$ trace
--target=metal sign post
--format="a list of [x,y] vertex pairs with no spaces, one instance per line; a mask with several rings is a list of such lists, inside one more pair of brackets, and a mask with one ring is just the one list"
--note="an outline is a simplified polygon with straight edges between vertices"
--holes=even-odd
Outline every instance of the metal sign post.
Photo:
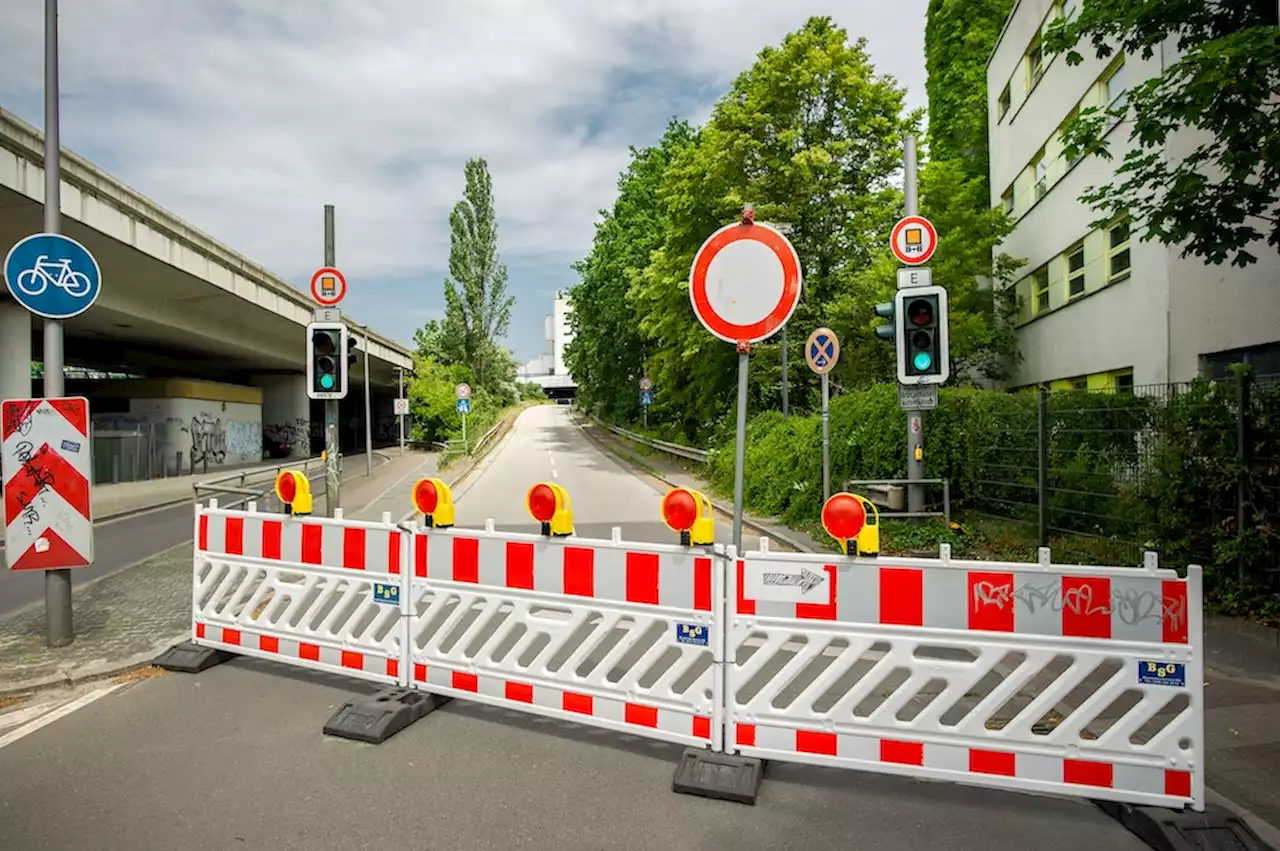
[[404,372],[403,368],[398,368],[398,379],[399,386],[397,404],[397,414],[399,414],[399,433],[400,451],[403,456],[405,448],[405,417],[408,413],[408,408],[407,401],[404,397]]
[[[690,276],[690,302],[700,323],[717,338],[736,345],[738,357],[737,431],[735,445],[735,467],[733,543],[741,550],[744,488],[745,441],[749,359],[752,345],[774,335],[787,323],[799,302],[802,285],[802,272],[799,259],[791,242],[776,228],[755,222],[753,208],[749,204],[744,207],[740,222],[719,229],[709,236],[695,255]],[[761,246],[774,254],[778,264],[760,264],[757,259]]]
[[[341,506],[340,491],[341,485],[338,429],[339,407],[339,399],[326,399],[324,405],[325,445],[325,508],[327,516],[334,517],[334,511]],[[324,262],[326,267],[332,268],[335,263],[335,211],[333,205],[324,205]],[[336,353],[337,357],[345,359],[346,351]]]
[[[924,414],[922,410],[907,410],[908,479],[914,482],[924,478],[925,471],[923,457],[923,426]],[[904,188],[905,216],[918,216],[918,194],[916,138],[909,134],[904,141]],[[923,485],[911,483],[908,487],[908,512],[919,512],[923,510],[924,502]]]
[[811,369],[820,375],[822,411],[822,464],[823,498],[824,504],[830,496],[830,426],[829,403],[829,373],[838,362],[840,350],[837,336],[830,329],[823,327],[815,330],[807,340],[805,352],[807,361]]
[[372,428],[371,405],[371,388],[369,372],[369,366],[371,346],[371,337],[367,325],[364,329],[364,350],[363,354],[364,388],[365,437],[366,476],[372,476]]
[[456,402],[456,409],[461,416],[461,420],[462,438],[464,449],[468,447],[467,440],[466,417],[471,410],[471,399],[472,391],[470,387],[467,383],[461,383],[455,386]]

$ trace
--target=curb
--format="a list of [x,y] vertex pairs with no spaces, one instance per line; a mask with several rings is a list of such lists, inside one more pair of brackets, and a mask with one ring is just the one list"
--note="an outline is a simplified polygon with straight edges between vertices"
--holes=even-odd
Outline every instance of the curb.
[[[816,553],[820,551],[793,538],[787,533],[766,526],[760,521],[753,519],[744,511],[742,522],[744,527],[751,529],[761,536],[780,543],[802,553]],[[654,478],[671,488],[683,487],[652,468],[640,465],[630,459],[625,457],[608,445],[606,441],[589,432],[582,422],[575,419],[576,423],[585,436],[604,451],[630,467]],[[711,498],[712,508],[731,521],[733,517],[733,507]],[[626,440],[619,436],[618,440]]]

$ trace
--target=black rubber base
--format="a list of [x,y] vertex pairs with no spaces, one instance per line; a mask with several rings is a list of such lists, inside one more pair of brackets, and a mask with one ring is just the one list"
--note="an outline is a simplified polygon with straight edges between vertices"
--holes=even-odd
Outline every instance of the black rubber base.
[[172,671],[186,673],[198,673],[234,658],[236,655],[222,650],[200,646],[191,641],[186,641],[171,647],[163,652],[152,662],[153,666]]
[[323,734],[373,744],[380,744],[418,720],[448,702],[449,698],[417,690],[393,687],[384,689],[372,695],[358,695],[350,699],[331,716],[324,726]]
[[755,758],[722,754],[689,746],[682,754],[674,775],[673,792],[751,805],[755,804],[763,773],[763,761]]
[[1181,811],[1111,802],[1094,802],[1105,812],[1114,818],[1156,851],[1277,851],[1262,840],[1240,818],[1220,806],[1208,805],[1202,814],[1189,810]]

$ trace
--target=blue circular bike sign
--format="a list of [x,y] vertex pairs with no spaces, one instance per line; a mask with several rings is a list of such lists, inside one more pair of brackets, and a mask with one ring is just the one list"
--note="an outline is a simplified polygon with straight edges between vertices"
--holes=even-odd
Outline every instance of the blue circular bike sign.
[[47,319],[67,319],[79,315],[93,305],[101,292],[101,274],[97,261],[85,247],[75,240],[59,234],[40,233],[26,237],[11,248],[4,262],[4,276],[9,290],[15,299],[32,313]]

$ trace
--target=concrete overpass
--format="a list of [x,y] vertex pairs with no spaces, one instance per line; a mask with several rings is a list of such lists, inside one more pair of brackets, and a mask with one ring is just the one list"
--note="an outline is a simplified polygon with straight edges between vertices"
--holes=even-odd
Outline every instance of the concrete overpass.
[[[105,284],[95,307],[65,323],[67,364],[158,379],[179,378],[261,388],[261,428],[285,425],[296,430],[302,421],[315,418],[304,384],[305,327],[315,307],[308,294],[211,238],[75,154],[64,150],[61,165],[62,231],[85,245],[98,259]],[[0,245],[5,250],[22,237],[43,230],[43,134],[11,114],[0,109]],[[42,358],[41,320],[34,319],[0,288],[0,399],[33,395],[28,363]],[[390,418],[398,368],[412,368],[412,350],[373,331],[370,343],[370,381],[376,395],[375,420]],[[363,416],[363,371],[360,365],[352,370],[351,393],[343,403],[342,420]]]

